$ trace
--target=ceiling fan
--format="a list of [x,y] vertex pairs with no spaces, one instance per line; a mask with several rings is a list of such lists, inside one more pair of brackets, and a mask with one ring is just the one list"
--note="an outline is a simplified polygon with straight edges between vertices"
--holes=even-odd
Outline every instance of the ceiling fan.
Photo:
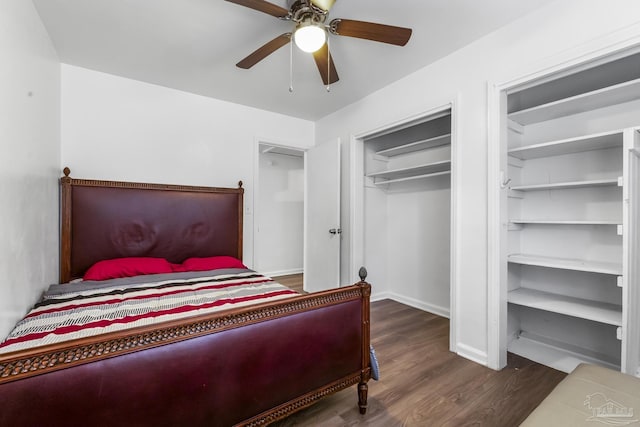
[[339,80],[337,72],[330,53],[327,41],[329,34],[353,37],[402,46],[407,43],[412,33],[412,29],[375,23],[337,18],[325,23],[331,8],[337,0],[289,0],[290,8],[289,10],[264,0],[226,0],[273,16],[282,20],[291,21],[295,26],[292,32],[285,33],[268,42],[259,48],[235,65],[240,68],[249,69],[272,53],[289,43],[293,37],[295,43],[301,50],[312,53],[324,84],[329,85]]

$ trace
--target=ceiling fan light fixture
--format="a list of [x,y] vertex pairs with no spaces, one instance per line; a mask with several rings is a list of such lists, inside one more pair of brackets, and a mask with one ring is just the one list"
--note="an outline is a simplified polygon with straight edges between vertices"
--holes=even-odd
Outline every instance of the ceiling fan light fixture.
[[294,39],[295,43],[302,51],[310,53],[314,52],[321,48],[326,43],[327,33],[324,27],[310,21],[299,23],[294,34]]

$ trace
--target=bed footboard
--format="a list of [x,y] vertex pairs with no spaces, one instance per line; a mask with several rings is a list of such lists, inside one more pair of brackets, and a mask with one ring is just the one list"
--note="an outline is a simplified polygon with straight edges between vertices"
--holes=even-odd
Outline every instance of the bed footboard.
[[359,407],[362,414],[366,410],[367,382],[370,376],[369,352],[369,305],[370,285],[362,281],[352,286],[244,308],[150,330],[134,330],[122,336],[48,349],[38,352],[18,352],[0,357],[0,425],[22,426],[45,425],[181,425],[198,426],[265,425],[310,405],[327,394],[358,384]]

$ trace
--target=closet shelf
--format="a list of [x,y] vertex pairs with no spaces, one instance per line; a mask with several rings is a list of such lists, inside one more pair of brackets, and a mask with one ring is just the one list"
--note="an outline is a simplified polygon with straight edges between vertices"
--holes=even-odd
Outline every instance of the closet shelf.
[[[380,184],[389,183],[393,181],[402,180],[409,178],[413,178],[429,176],[437,173],[450,171],[451,164],[451,160],[445,160],[406,168],[382,171],[368,174],[367,176],[374,179],[376,184]],[[387,181],[377,181],[377,179],[382,179]]]
[[375,185],[386,185],[390,184],[395,183],[410,181],[422,179],[434,177],[442,175],[446,175],[452,173],[448,169],[447,171],[425,174],[413,176],[402,178],[392,179],[374,182]]
[[622,221],[600,220],[544,220],[522,219],[511,219],[509,223],[518,224],[525,224],[558,225],[620,225]]
[[520,337],[511,341],[508,345],[508,351],[531,360],[570,374],[580,363],[586,363],[600,365],[616,370],[620,370],[620,365],[614,361],[589,356],[585,354],[581,354],[555,346],[544,343],[521,335]]
[[561,258],[540,256],[536,255],[514,254],[510,254],[507,259],[509,263],[544,267],[569,270],[589,272],[616,275],[622,275],[622,267],[621,263],[604,262]]
[[428,149],[450,144],[451,140],[451,133],[413,142],[390,148],[378,151],[375,154],[386,157],[392,157],[404,154],[411,153]]
[[556,294],[525,288],[520,288],[515,290],[508,292],[508,302],[514,304],[584,319],[617,326],[622,326],[622,307],[618,305],[582,299],[564,295]]
[[509,119],[521,124],[526,125],[545,121],[566,116],[585,112],[600,108],[640,99],[640,78],[615,85],[552,102],[518,111],[513,112],[508,114]]
[[567,182],[527,185],[519,185],[510,187],[511,190],[520,191],[531,191],[554,190],[568,189],[585,188],[609,186],[618,186],[618,177],[613,179],[607,179],[591,180]]
[[604,149],[618,147],[622,147],[623,143],[623,135],[621,131],[613,131],[559,140],[509,149],[508,155],[523,160],[546,157]]

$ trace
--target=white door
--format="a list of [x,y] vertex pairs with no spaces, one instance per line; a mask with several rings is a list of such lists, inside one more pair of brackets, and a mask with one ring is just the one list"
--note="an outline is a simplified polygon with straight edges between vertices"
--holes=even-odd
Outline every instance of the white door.
[[338,287],[340,282],[340,243],[341,239],[340,218],[340,138],[317,145],[305,153],[305,165],[306,187],[304,192],[306,200],[305,207],[304,291],[313,292]]

